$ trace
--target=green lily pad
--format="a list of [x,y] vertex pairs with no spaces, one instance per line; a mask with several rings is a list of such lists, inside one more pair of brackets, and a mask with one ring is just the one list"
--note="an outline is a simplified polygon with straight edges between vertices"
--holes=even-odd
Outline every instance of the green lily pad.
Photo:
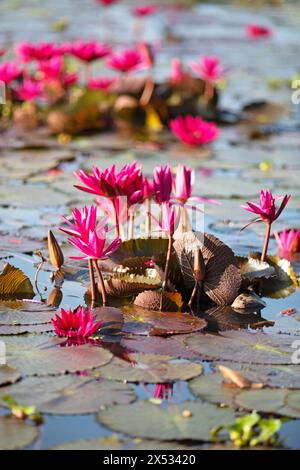
[[[222,409],[208,403],[184,402],[177,405],[171,405],[165,410],[158,405],[145,401],[140,401],[127,406],[117,405],[112,407],[108,407],[98,411],[97,417],[100,423],[114,430],[125,434],[143,438],[158,439],[163,441],[178,440],[211,441],[210,431],[214,426],[231,423],[234,419],[234,413],[229,409]],[[183,417],[183,411],[189,410],[189,417]]]
[[254,410],[261,412],[280,415],[292,418],[300,418],[300,408],[290,406],[289,399],[291,395],[291,404],[298,402],[299,403],[300,392],[290,392],[289,390],[281,389],[269,389],[256,390],[246,390],[236,395],[235,401],[236,405],[249,410]]
[[[1,396],[8,395],[23,405],[28,406],[34,404],[39,411],[44,413],[51,414],[67,415],[78,414],[84,414],[96,412],[99,407],[118,403],[127,404],[135,400],[136,397],[134,391],[128,385],[110,381],[99,380],[83,377],[68,375],[69,376],[51,377],[29,377],[16,384],[6,387],[1,388]],[[4,402],[1,406],[5,406]]]
[[36,440],[39,434],[37,427],[20,420],[14,418],[1,416],[0,419],[0,450],[9,450],[22,449],[30,444],[35,440]]
[[17,381],[21,378],[21,376],[20,372],[16,369],[7,365],[1,365],[0,368],[0,386],[1,386],[13,383]]
[[294,340],[299,337],[290,335],[274,335],[257,332],[253,333],[242,331],[228,331],[218,335],[204,335],[194,334],[187,337],[186,344],[190,350],[196,353],[202,358],[210,360],[225,360],[243,363],[256,364],[291,364],[291,355],[293,351],[291,346]]
[[160,356],[141,354],[131,354],[130,356],[133,362],[131,363],[126,362],[115,357],[108,365],[104,366],[97,370],[97,374],[101,377],[112,380],[131,382],[158,383],[172,382],[180,380],[189,380],[201,374],[203,369],[202,365],[189,362],[169,362],[165,356],[160,357]]
[[109,362],[113,355],[108,351],[94,345],[88,344],[72,347],[61,347],[63,340],[44,335],[41,336],[17,336],[11,337],[7,336],[3,337],[6,344],[6,354],[8,363],[20,370],[24,374],[32,376],[36,375],[41,376],[64,374],[68,372],[76,372],[96,368]]
[[223,376],[219,373],[211,373],[213,374],[204,375],[193,380],[189,383],[189,387],[194,396],[199,397],[204,400],[212,403],[219,404],[223,404],[229,406],[234,406],[234,399],[236,394],[239,389],[227,387],[222,384],[223,380]]
[[20,325],[1,325],[0,323],[0,335],[17,335],[29,333],[42,333],[51,332],[53,329],[51,322],[46,324],[42,324]]

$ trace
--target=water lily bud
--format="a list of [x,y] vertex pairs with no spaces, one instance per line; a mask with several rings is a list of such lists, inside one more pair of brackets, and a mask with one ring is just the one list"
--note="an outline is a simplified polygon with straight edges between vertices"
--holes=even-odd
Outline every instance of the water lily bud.
[[47,303],[50,306],[57,307],[55,308],[59,307],[63,297],[63,294],[60,288],[56,287],[50,292]]
[[60,269],[64,262],[64,258],[63,253],[56,239],[51,230],[49,230],[48,233],[48,243],[49,257],[50,261],[56,268]]

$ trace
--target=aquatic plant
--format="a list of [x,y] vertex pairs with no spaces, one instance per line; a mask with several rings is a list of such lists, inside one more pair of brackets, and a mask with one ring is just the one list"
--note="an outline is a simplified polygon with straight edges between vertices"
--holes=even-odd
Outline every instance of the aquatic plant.
[[95,321],[96,316],[91,315],[91,310],[86,310],[80,305],[75,311],[71,309],[66,311],[63,307],[60,311],[60,315],[56,314],[54,319],[51,319],[54,329],[55,334],[60,337],[75,338],[88,338],[93,335],[97,332],[101,325],[102,321]]
[[212,122],[208,122],[204,120],[198,116],[194,116],[188,115],[186,116],[180,116],[170,121],[169,124],[170,128],[176,137],[184,143],[188,145],[193,146],[203,145],[211,142],[215,140],[219,135],[219,131],[216,126],[216,124]]

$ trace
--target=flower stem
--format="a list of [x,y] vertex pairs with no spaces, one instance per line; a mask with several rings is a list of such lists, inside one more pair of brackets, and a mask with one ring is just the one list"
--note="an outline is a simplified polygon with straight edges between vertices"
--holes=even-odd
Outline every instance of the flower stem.
[[107,305],[107,300],[106,291],[102,274],[98,264],[98,260],[94,260],[94,264],[97,274],[98,279],[99,281],[102,298],[103,307]]
[[207,101],[209,101],[213,98],[214,94],[214,87],[212,83],[208,80],[205,81],[204,96]]
[[146,214],[145,229],[146,237],[151,237],[151,200],[150,198],[146,198],[145,202],[146,208]]
[[96,298],[96,287],[94,274],[93,265],[93,260],[89,259],[88,262],[89,267],[89,271],[91,286],[91,298],[92,300],[91,309],[92,307],[93,309]]
[[128,237],[129,239],[133,239],[134,235],[134,214],[133,210],[130,210],[129,213],[129,226]]
[[162,285],[161,295],[160,304],[160,311],[162,311],[163,305],[163,293],[165,292],[169,275],[170,267],[170,263],[172,252],[173,238],[173,234],[169,234],[168,241],[168,248],[166,262],[164,275],[164,279]]
[[271,223],[268,221],[266,224],[266,231],[264,244],[262,253],[261,257],[261,261],[265,261],[267,254],[267,253],[269,242],[271,230]]
[[180,208],[181,212],[181,226],[182,232],[188,231],[187,230],[187,214],[185,206],[181,206]]
[[116,237],[119,237],[120,235],[120,231],[118,215],[118,211],[116,207],[116,201],[114,198],[113,203],[114,212],[115,222],[115,233]]

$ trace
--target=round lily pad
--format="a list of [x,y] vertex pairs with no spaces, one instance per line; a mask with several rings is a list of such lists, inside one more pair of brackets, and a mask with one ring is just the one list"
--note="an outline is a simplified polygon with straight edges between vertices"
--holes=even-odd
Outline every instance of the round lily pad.
[[33,442],[38,436],[38,429],[33,425],[27,424],[26,422],[9,417],[1,416],[0,419],[0,450],[10,450],[21,449],[27,446]]
[[205,358],[209,360],[225,360],[253,364],[290,364],[293,350],[291,346],[294,340],[299,337],[288,335],[275,335],[258,332],[253,333],[242,331],[230,331],[217,335],[204,335],[194,334],[187,337],[186,342],[187,347],[192,351],[198,354],[201,358]]
[[34,325],[47,323],[51,323],[51,317],[55,309],[52,308],[44,304],[33,302],[16,301],[14,302],[7,302],[3,303],[0,307],[0,325]]
[[53,330],[52,324],[50,323],[44,323],[46,324],[42,324],[20,325],[1,325],[0,323],[0,335],[18,335],[28,333],[42,333],[49,332]]
[[291,405],[294,401],[294,399],[299,398],[299,392],[292,392],[282,389],[269,389],[256,390],[246,390],[236,395],[235,400],[236,405],[248,410],[254,410],[265,413],[276,414],[293,418],[300,418],[300,408],[290,406],[289,400],[290,394],[295,394],[291,398]]
[[123,440],[115,435],[110,436],[106,436],[88,440],[81,440],[63,443],[52,448],[51,450],[191,450],[191,447],[180,444],[176,442],[162,442],[155,440],[140,439],[128,440]]
[[[165,338],[157,336],[136,336],[134,337],[125,338],[121,341],[121,345],[126,348],[130,351],[134,351],[142,353],[160,355],[171,355],[177,358],[196,358],[200,356],[196,353],[186,348],[181,341],[179,341],[177,337],[167,337]],[[186,338],[183,334],[180,338]]]
[[20,372],[16,369],[7,365],[0,365],[0,386],[6,385],[15,382],[21,378],[21,376]]
[[[207,441],[211,440],[210,430],[215,426],[229,424],[234,421],[234,413],[229,409],[223,409],[207,403],[188,402],[184,402],[177,405],[171,405],[166,409],[161,408],[160,406],[146,401],[140,401],[127,406],[118,405],[99,410],[97,416],[100,423],[114,430],[128,435],[165,441],[175,440],[180,441],[184,440]],[[189,410],[188,417],[183,417],[183,411]]]
[[40,336],[19,336],[11,337],[8,336],[2,337],[6,344],[6,354],[8,363],[20,370],[23,374],[32,376],[36,375],[41,376],[64,374],[68,372],[76,372],[96,368],[109,362],[113,355],[108,351],[98,346],[91,344],[86,344],[78,346],[62,346],[66,343],[63,340],[44,335]]
[[72,414],[84,414],[96,412],[99,407],[118,403],[127,404],[135,400],[135,394],[133,390],[130,386],[116,382],[94,379],[83,377],[68,375],[69,376],[51,377],[29,377],[16,384],[1,389],[1,394],[10,396],[18,402],[26,406],[35,405],[38,411],[49,414],[69,415]]
[[108,365],[102,367],[97,370],[99,376],[110,380],[114,380],[132,382],[157,383],[173,382],[180,380],[189,380],[201,374],[203,369],[202,365],[189,362],[170,362],[166,361],[165,357],[160,358],[160,356],[141,354],[131,354],[132,363],[126,362],[118,358],[114,358]]

